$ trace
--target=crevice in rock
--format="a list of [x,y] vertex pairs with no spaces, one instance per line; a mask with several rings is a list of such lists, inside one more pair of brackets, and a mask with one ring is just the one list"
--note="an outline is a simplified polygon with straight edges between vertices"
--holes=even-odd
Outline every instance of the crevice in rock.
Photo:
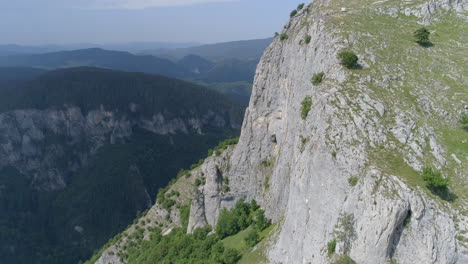
[[411,220],[412,214],[412,213],[411,209],[408,209],[405,215],[399,221],[399,223],[394,230],[393,234],[391,235],[390,242],[387,254],[391,260],[394,256],[395,252],[405,229],[409,224]]

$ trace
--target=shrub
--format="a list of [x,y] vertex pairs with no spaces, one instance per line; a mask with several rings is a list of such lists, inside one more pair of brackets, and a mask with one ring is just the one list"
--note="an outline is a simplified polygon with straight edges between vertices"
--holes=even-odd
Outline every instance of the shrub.
[[238,143],[239,139],[239,137],[235,138],[230,138],[225,140],[221,142],[215,147],[209,150],[208,151],[208,156],[212,156],[213,154],[217,154],[215,155],[218,156],[231,145],[235,145]]
[[302,4],[299,4],[296,10],[298,11],[302,10],[305,4],[304,3],[300,3]]
[[356,264],[356,262],[350,257],[346,255],[344,255],[342,256],[333,262],[333,264]]
[[429,40],[430,34],[429,30],[424,27],[422,27],[415,31],[414,34],[413,34],[415,38],[417,43],[423,46],[428,46],[426,45],[430,44],[430,38]]
[[311,79],[312,84],[317,85],[321,83],[323,79],[325,74],[322,72],[318,73],[317,73],[313,75],[312,80]]
[[202,182],[203,181],[199,178],[196,178],[194,183],[196,187],[197,186],[200,186]]
[[247,245],[247,246],[252,247],[256,245],[260,240],[260,238],[258,234],[257,230],[253,229],[254,230],[251,230],[245,239],[244,239]]
[[356,186],[358,182],[358,178],[356,177],[350,177],[348,180],[349,184],[354,187],[355,186]]
[[[255,211],[254,216],[255,228],[261,231],[267,228],[271,223],[264,215],[264,211],[261,209],[259,209]],[[253,208],[252,209],[253,211]]]
[[269,160],[263,160],[261,163],[262,166],[265,167],[270,167],[272,164],[273,163]]
[[312,100],[310,96],[306,96],[301,103],[301,116],[304,121],[307,118],[308,114],[311,109],[312,104]]
[[276,31],[274,34],[274,37],[278,37],[279,35],[278,31],[277,33]]
[[280,40],[285,40],[289,38],[290,37],[286,34],[284,33],[280,35]]
[[220,263],[229,264],[234,264],[238,262],[241,258],[242,257],[240,253],[236,250],[235,249],[227,248],[224,253],[223,258],[223,262]]
[[358,65],[358,58],[356,54],[354,52],[346,50],[342,50],[344,51],[339,52],[338,57],[339,60],[342,65],[349,69],[356,68]]
[[327,250],[328,256],[330,256],[334,254],[335,253],[336,245],[336,240],[333,240],[327,243]]
[[424,168],[423,171],[423,179],[426,184],[428,188],[434,191],[444,191],[448,190],[449,178],[444,178],[439,171],[435,170],[431,168]]
[[310,35],[306,35],[304,40],[306,44],[309,44],[311,40],[311,36]]
[[293,10],[290,14],[290,18],[294,17],[297,13],[297,10]]
[[463,129],[468,132],[468,114],[462,114],[461,118],[460,119],[460,124],[461,124]]
[[357,236],[356,232],[354,228],[354,215],[352,214],[342,214],[338,220],[338,223],[336,224],[334,233],[337,240],[343,243],[343,250],[346,255],[349,251],[350,251],[352,242],[356,237]]
[[251,212],[249,204],[245,204],[243,200],[239,200],[231,211],[226,210],[225,208],[221,211],[218,222],[216,228],[216,233],[219,237],[221,239],[235,234],[242,230],[246,229],[252,222],[252,217],[250,217]]
[[169,209],[176,204],[176,201],[175,201],[171,199],[165,199],[161,204],[161,206],[167,210],[171,210]]

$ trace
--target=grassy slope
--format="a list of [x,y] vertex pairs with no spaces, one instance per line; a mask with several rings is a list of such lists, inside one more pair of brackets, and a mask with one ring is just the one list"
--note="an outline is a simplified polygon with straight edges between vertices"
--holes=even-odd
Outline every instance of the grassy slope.
[[[426,48],[420,46],[414,41],[413,32],[421,26],[417,17],[400,15],[396,18],[383,14],[378,14],[377,7],[385,10],[389,7],[404,5],[399,1],[357,1],[341,0],[336,2],[333,18],[329,21],[340,34],[351,42],[350,48],[359,55],[364,68],[359,70],[351,70],[352,78],[345,85],[347,92],[351,97],[360,95],[357,86],[364,86],[370,89],[370,96],[383,101],[387,110],[384,126],[392,126],[396,115],[395,108],[412,113],[417,123],[417,128],[427,125],[433,127],[438,141],[444,149],[447,164],[442,170],[443,174],[452,178],[450,188],[459,198],[452,204],[466,213],[468,190],[466,175],[468,168],[468,133],[462,130],[458,121],[464,106],[468,100],[467,88],[468,84],[468,49],[466,43],[468,39],[468,23],[453,14],[445,14],[434,21],[427,28],[432,32],[431,37],[432,47]],[[403,159],[406,149],[396,139],[389,136],[390,142],[396,147],[380,146],[372,150],[374,159],[371,164],[386,172],[399,176],[412,186],[424,186],[421,175],[406,164]],[[429,113],[420,102],[428,97],[441,112],[446,112],[446,115]],[[421,160],[423,164],[434,167],[434,159],[430,152],[430,146],[422,146],[424,156]],[[382,80],[384,76],[398,76],[398,80],[389,82],[385,87],[365,80]],[[462,164],[457,164],[451,155],[455,154]],[[345,13],[340,12],[340,7],[347,7],[349,11]],[[419,4],[424,1],[415,1],[412,5]],[[369,8],[360,8],[364,5]]]

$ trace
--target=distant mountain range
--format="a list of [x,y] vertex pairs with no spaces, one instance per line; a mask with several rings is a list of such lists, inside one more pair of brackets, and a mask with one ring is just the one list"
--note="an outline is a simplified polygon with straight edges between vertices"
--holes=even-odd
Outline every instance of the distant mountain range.
[[166,59],[163,59],[152,56],[137,56],[127,52],[105,50],[98,48],[85,49],[70,51],[62,51],[49,53],[28,55],[24,54],[20,55],[12,55],[0,57],[0,67],[30,67],[51,70],[61,68],[66,68],[84,66],[88,66],[105,68],[133,72],[140,72],[165,75],[165,76],[183,78],[188,74],[174,63]]
[[[46,71],[63,68],[80,67],[86,66],[104,68],[129,72],[138,72],[161,75],[195,82],[221,92],[247,105],[250,95],[251,87],[255,72],[256,66],[264,49],[268,46],[272,39],[257,40],[230,42],[189,48],[167,49],[160,49],[154,53],[161,57],[150,55],[137,55],[123,51],[117,51],[94,48],[50,52],[35,54],[27,54],[28,49],[12,45],[8,46],[11,50],[19,50],[24,54],[13,54],[0,56],[0,65],[5,73],[9,71],[8,77],[3,77],[0,69],[0,86],[15,85],[29,76],[34,77]],[[35,51],[44,51],[51,47],[43,47]]]
[[267,39],[262,39],[238,41],[213,44],[204,45],[200,46],[183,48],[171,48],[173,49],[162,48],[144,51],[140,54],[148,54],[173,60],[178,60],[190,54],[197,55],[216,62],[227,59],[250,60],[258,60],[262,55],[264,51],[272,42],[274,38],[265,38]]
[[135,42],[133,43],[103,44],[84,43],[80,44],[56,45],[46,45],[30,46],[11,44],[0,44],[0,56],[8,55],[29,54],[34,54],[63,51],[92,48],[100,48],[104,49],[121,51],[134,52],[140,52],[143,50],[165,48],[184,48],[198,46],[202,44],[196,43],[188,43],[166,42]]

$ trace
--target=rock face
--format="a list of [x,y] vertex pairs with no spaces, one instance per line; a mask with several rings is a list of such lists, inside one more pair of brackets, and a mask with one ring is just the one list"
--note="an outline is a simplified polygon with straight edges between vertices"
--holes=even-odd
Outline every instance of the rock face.
[[[140,128],[159,135],[194,132],[202,133],[206,125],[222,128],[228,125],[221,115],[213,112],[208,112],[200,119],[190,118],[186,120],[176,118],[168,120],[160,113],[154,115],[152,119],[142,117],[138,118],[123,116],[115,111],[102,108],[83,113],[80,108],[73,106],[66,106],[62,109],[34,110],[18,110],[0,114],[0,167],[14,166],[22,173],[32,177],[32,185],[41,190],[53,190],[60,189],[66,186],[66,182],[69,176],[78,169],[87,165],[87,159],[106,144],[124,143],[133,135],[134,128]],[[65,154],[68,156],[67,163],[62,166],[58,165]],[[133,110],[138,106],[133,105]]]
[[[266,210],[267,215],[279,225],[279,232],[266,253],[270,263],[330,263],[341,255],[348,255],[359,264],[390,263],[468,263],[466,228],[468,153],[460,147],[468,142],[468,134],[459,127],[458,120],[467,102],[467,61],[457,57],[468,52],[459,31],[453,32],[446,23],[460,30],[467,29],[466,14],[467,1],[361,1],[317,0],[292,18],[281,33],[289,37],[283,40],[278,37],[265,52],[258,66],[251,101],[246,113],[238,145],[219,156],[207,159],[200,169],[206,177],[206,184],[199,188],[191,207],[188,232],[207,224],[214,226],[221,208],[231,208],[238,199],[256,199]],[[439,169],[445,177],[451,177],[451,201],[444,200],[430,192],[424,184],[421,174],[424,167]],[[422,23],[441,36],[432,35],[434,47],[420,48],[412,38],[412,34]],[[341,65],[336,55],[343,49],[353,50],[360,59],[358,68],[349,70]],[[313,104],[305,116],[301,115],[303,102],[309,96]],[[325,79],[319,84],[311,84],[312,75],[324,72]],[[336,252],[328,256],[327,242],[337,240]],[[229,179],[230,192],[223,193],[221,187],[225,178]],[[435,67],[446,68],[439,79]],[[312,42],[306,43],[306,36],[310,36]]]
[[[216,164],[206,163],[207,182],[199,199],[192,202],[191,222],[199,227],[205,218],[207,223],[213,225],[221,207],[233,206],[232,200],[256,198],[267,210],[267,214],[281,225],[280,235],[268,253],[271,263],[327,263],[326,243],[334,239],[338,241],[337,254],[349,254],[357,263],[387,263],[392,259],[400,263],[468,263],[466,247],[455,238],[460,232],[454,219],[455,214],[459,222],[466,221],[459,211],[427,194],[423,187],[410,184],[405,171],[398,173],[376,157],[379,148],[388,153],[395,151],[402,159],[398,167],[409,167],[416,175],[430,159],[433,166],[441,169],[448,168],[449,155],[435,126],[421,123],[416,109],[421,108],[438,118],[457,118],[460,109],[445,110],[439,103],[425,97],[426,102],[403,109],[407,99],[399,95],[403,79],[413,77],[410,70],[398,65],[399,75],[386,77],[381,73],[396,65],[385,65],[383,47],[364,46],[359,38],[365,39],[363,29],[348,33],[341,19],[365,28],[364,22],[353,16],[366,15],[373,10],[359,10],[350,3],[341,3],[349,9],[350,14],[337,14],[338,1],[317,1],[287,23],[283,33],[290,37],[286,40],[277,39],[266,51],[258,67],[253,92],[242,130],[241,138],[230,159]],[[421,3],[428,11],[417,16],[427,22],[438,6],[460,12],[466,11],[466,1],[436,2]],[[336,58],[339,51],[346,48],[355,50],[361,60],[362,70],[347,71]],[[220,178],[214,168],[226,168],[221,173],[230,179],[231,192],[227,195],[213,193],[219,183],[209,178]],[[375,93],[374,87],[390,87],[388,93],[398,97],[400,101],[389,101]],[[301,119],[301,102],[307,95],[312,98],[312,108],[305,119]],[[325,79],[322,84],[312,85],[309,80],[317,72],[325,72]],[[451,177],[466,180],[465,165],[455,165],[460,170]],[[415,94],[423,93],[422,81],[412,80],[415,85],[411,92]],[[420,10],[419,6],[396,10],[404,18],[407,10]],[[312,42],[307,45],[302,41],[306,35],[311,36]],[[458,108],[466,97],[466,92],[456,103]],[[356,187],[349,183],[349,178],[357,178]],[[453,68],[454,75],[461,74],[462,68]],[[378,5],[374,1],[350,1]],[[382,46],[394,44],[383,39]],[[468,52],[466,45],[458,51]],[[408,42],[409,48],[419,48]],[[390,25],[382,25],[383,32]]]

